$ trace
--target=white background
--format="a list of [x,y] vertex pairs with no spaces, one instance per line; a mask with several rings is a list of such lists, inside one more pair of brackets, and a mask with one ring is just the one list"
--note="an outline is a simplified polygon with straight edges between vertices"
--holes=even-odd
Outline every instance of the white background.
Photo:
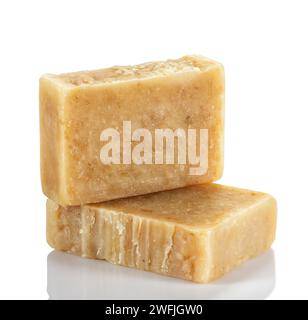
[[[271,275],[271,279],[276,279],[273,290],[263,297],[268,299],[308,298],[308,258],[307,254],[308,234],[308,213],[307,209],[308,187],[308,154],[307,150],[308,126],[308,7],[307,1],[261,1],[219,1],[157,1],[76,1],[18,1],[0,1],[0,108],[1,120],[0,129],[1,139],[0,192],[1,196],[0,267],[0,298],[47,299],[47,256],[51,251],[45,241],[45,198],[40,189],[39,159],[38,77],[45,72],[54,73],[106,67],[116,64],[131,64],[160,59],[176,58],[186,54],[201,54],[224,63],[226,74],[226,98],[225,171],[221,183],[268,192],[276,197],[279,207],[277,238],[272,251],[275,262],[275,271]],[[237,298],[241,276],[246,267],[237,270],[230,286],[229,297]],[[202,289],[197,285],[190,284],[191,298],[202,298]],[[162,292],[169,279],[153,275],[152,282],[161,284]],[[134,288],[123,287],[121,291],[122,297],[130,298]],[[148,274],[138,273],[140,285],[147,284]],[[129,272],[120,267],[112,267],[125,278]],[[188,285],[180,280],[171,281],[179,289]],[[253,284],[258,286],[258,277],[255,272],[251,277]],[[58,273],[53,273],[49,285],[53,286]],[[144,296],[151,296],[150,286]],[[55,287],[57,298],[62,294]],[[260,275],[260,282],[265,287],[264,280]],[[48,258],[54,261],[54,254]]]

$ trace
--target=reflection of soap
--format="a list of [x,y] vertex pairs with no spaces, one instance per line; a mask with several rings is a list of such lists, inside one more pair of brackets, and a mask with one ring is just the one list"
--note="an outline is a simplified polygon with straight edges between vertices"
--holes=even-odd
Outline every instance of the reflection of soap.
[[[81,72],[58,75],[43,75],[40,81],[41,172],[42,186],[45,194],[51,199],[62,205],[79,205],[132,196],[214,181],[221,177],[223,168],[224,79],[224,72],[221,64],[199,56],[187,56],[180,59],[128,67],[115,67],[108,69]],[[185,152],[181,161],[178,160],[178,150],[183,150],[186,143],[178,148],[178,137],[173,138],[174,146],[174,161],[170,160],[171,164],[167,164],[166,159],[157,162],[155,156],[159,149],[155,147],[155,133],[157,129],[169,129],[174,135],[177,128],[186,134],[187,150],[189,142],[188,130],[195,130],[195,146],[191,145],[191,152]],[[120,140],[119,152],[113,152],[120,156],[118,164],[106,164],[101,158],[102,148],[108,143],[101,137],[102,131],[111,129],[116,131]],[[146,164],[136,163],[130,153],[144,140],[132,136],[136,129],[146,129],[152,137],[152,144],[149,148]],[[124,151],[124,121],[131,124],[132,142]],[[197,169],[200,152],[205,163],[199,173],[191,173],[191,169]],[[205,129],[207,133],[202,144],[205,151],[201,152],[200,129]],[[166,143],[162,151],[166,156]]]
[[65,254],[61,252],[53,251],[48,255],[47,264],[47,291],[50,299],[54,300],[65,299],[89,299],[116,300],[120,299],[149,300],[168,300],[172,299],[177,300],[215,300],[238,299],[242,300],[251,299],[265,299],[270,295],[275,285],[275,259],[273,250],[269,250],[264,254],[245,263],[242,267],[231,272],[222,278],[206,285],[196,285],[187,281],[179,281],[173,278],[156,275],[152,273],[119,266],[117,267],[104,261],[84,259],[79,257]]
[[267,194],[213,184],[207,184],[112,201],[78,207],[61,207],[49,199],[47,203],[47,239],[50,245],[56,249],[91,258],[105,259],[113,263],[172,276],[197,282],[208,282],[221,276],[246,260],[257,255],[270,248],[275,236],[276,216],[276,201]]

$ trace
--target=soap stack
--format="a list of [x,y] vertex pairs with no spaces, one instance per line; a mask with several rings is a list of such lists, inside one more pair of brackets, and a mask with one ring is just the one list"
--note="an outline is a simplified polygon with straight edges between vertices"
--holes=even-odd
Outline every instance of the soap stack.
[[269,194],[224,186],[212,183],[222,177],[223,165],[224,88],[224,72],[221,64],[200,56],[186,56],[180,59],[130,66],[55,75],[47,74],[40,78],[41,179],[43,191],[47,197],[47,240],[50,246],[56,249],[88,258],[103,259],[113,263],[202,283],[216,279],[248,259],[256,256],[270,248],[275,236],[276,220],[276,202]]

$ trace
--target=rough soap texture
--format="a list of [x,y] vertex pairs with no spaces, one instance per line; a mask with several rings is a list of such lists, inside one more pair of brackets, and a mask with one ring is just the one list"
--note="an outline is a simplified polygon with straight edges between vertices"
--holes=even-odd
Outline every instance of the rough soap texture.
[[[213,181],[221,178],[223,167],[224,77],[223,67],[218,63],[200,56],[187,56],[177,60],[169,60],[165,62],[157,62],[129,67],[116,67],[101,70],[80,72],[58,75],[43,75],[40,80],[40,119],[41,141],[41,175],[43,191],[49,198],[63,205],[78,205],[149,193]],[[122,134],[122,121],[132,121],[132,130],[139,128],[146,128],[154,135],[154,128],[169,128],[173,130],[179,128],[208,129],[209,136],[208,163],[208,172],[199,176],[189,174],[190,165],[170,164],[155,165],[143,164],[139,165],[133,164],[104,165],[100,160],[100,150],[104,144],[100,139],[101,131],[108,128],[115,128]]]
[[271,196],[263,193],[223,186],[215,184],[209,184],[189,187],[129,198],[110,201],[98,204],[70,207],[63,207],[50,200],[47,201],[47,241],[53,248],[85,257],[99,259],[105,259],[112,263],[154,272],[202,283],[216,279],[248,259],[258,255],[269,248],[274,240],[276,223],[276,202]]

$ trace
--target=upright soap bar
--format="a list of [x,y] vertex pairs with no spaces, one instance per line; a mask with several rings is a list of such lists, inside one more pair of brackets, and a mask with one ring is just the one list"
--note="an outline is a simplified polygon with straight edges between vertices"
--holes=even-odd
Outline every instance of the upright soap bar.
[[63,207],[50,200],[47,201],[47,241],[53,248],[85,257],[99,259],[105,259],[112,263],[154,272],[202,283],[216,279],[248,259],[256,256],[270,248],[275,236],[276,218],[276,201],[269,195],[262,193],[214,184],[205,184],[145,195],[82,206],[68,207]]
[[[79,205],[144,194],[214,181],[221,177],[223,168],[224,81],[224,72],[221,64],[199,56],[186,56],[180,59],[149,63],[127,67],[115,67],[101,70],[42,76],[40,80],[40,121],[41,143],[41,176],[43,191],[49,198],[63,205]],[[168,140],[175,147],[167,154],[167,138],[160,136],[163,140],[156,139],[156,133],[162,129],[174,133],[174,139]],[[189,147],[189,130],[195,142],[195,150],[192,142]],[[146,129],[149,134],[145,135],[138,129]],[[160,150],[158,141],[162,141]]]

